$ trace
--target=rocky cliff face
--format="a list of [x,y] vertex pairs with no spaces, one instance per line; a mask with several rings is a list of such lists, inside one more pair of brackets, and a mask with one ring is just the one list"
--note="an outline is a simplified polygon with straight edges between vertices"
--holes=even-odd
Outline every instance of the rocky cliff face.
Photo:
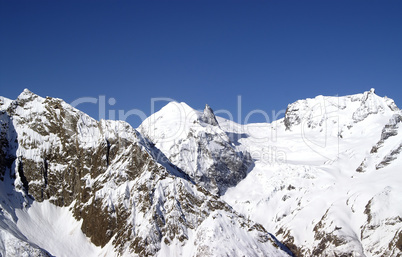
[[[138,256],[166,255],[174,249],[177,256],[189,252],[194,256],[209,256],[241,253],[242,249],[235,247],[234,239],[228,239],[223,245],[214,245],[215,233],[207,232],[203,229],[205,222],[225,223],[229,220],[235,220],[239,230],[253,248],[247,249],[248,253],[274,254],[280,256],[287,255],[263,227],[252,222],[240,215],[224,202],[198,184],[191,176],[168,161],[164,154],[128,124],[120,121],[97,121],[70,106],[60,99],[48,97],[44,99],[26,90],[14,101],[1,98],[0,130],[0,177],[3,189],[2,198],[13,197],[19,201],[3,201],[0,211],[4,214],[0,225],[2,233],[10,233],[5,224],[15,224],[11,235],[21,235],[17,238],[21,244],[20,251],[29,246],[31,256],[52,254],[52,249],[45,249],[32,243],[21,232],[16,209],[29,210],[34,202],[48,202],[56,206],[69,209],[77,221],[81,222],[80,229],[91,242],[101,250],[92,256],[104,253],[103,249],[112,249],[113,255],[124,256],[140,255]],[[241,156],[232,150],[228,155],[237,162],[228,161],[208,166],[209,169],[220,169],[224,172],[230,172],[228,166],[237,172],[241,172],[237,181],[245,176],[247,168]],[[198,142],[200,150],[214,139],[205,134],[202,142]],[[224,178],[232,178],[228,175],[221,175],[215,180],[214,185],[227,182]],[[10,253],[9,249],[0,245],[3,254]],[[218,148],[223,152],[228,143]],[[2,242],[10,243],[2,237]]]

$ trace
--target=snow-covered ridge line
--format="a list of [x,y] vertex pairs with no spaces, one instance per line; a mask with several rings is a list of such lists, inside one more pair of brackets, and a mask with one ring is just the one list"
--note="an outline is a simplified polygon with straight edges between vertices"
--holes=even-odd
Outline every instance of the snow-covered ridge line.
[[[329,97],[319,96],[313,99],[300,100],[290,105],[284,119],[254,130],[246,129],[241,131],[250,135],[237,141],[243,148],[263,152],[269,147],[286,155],[286,162],[268,162],[263,158],[264,154],[256,155],[255,168],[236,187],[229,189],[223,198],[237,210],[263,225],[283,242],[298,256],[398,256],[402,254],[402,210],[398,202],[402,201],[402,183],[401,174],[402,160],[400,148],[402,141],[399,122],[400,111],[391,99],[377,96],[373,89],[362,94],[340,97]],[[260,141],[254,140],[264,132],[275,136]],[[364,168],[356,170],[359,165]]]

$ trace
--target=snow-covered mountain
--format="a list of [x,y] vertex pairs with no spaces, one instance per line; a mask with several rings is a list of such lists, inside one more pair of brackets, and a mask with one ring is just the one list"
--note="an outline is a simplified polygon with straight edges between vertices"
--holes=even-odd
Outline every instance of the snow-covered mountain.
[[222,195],[226,191],[228,187],[234,186],[240,181],[245,178],[249,169],[252,165],[252,160],[249,153],[245,151],[237,150],[235,146],[225,131],[221,129],[211,108],[207,104],[203,112],[196,111],[184,103],[171,102],[156,113],[152,115],[143,122],[138,130],[151,141],[168,157],[171,162],[184,171],[198,184],[214,194]]
[[42,98],[25,89],[15,101],[0,97],[0,140],[1,144],[0,161],[1,166],[0,179],[0,256],[7,256],[196,256],[259,255],[288,256],[282,245],[260,225],[242,216],[226,203],[200,186],[187,174],[168,161],[164,154],[151,142],[126,123],[121,121],[97,121],[67,104],[59,98]]
[[373,89],[362,94],[340,97],[317,96],[313,99],[300,100],[289,105],[284,118],[270,123],[241,125],[214,115],[213,110],[207,104],[203,111],[194,110],[185,103],[172,102],[148,118],[136,130],[123,121],[97,121],[59,99],[49,97],[43,98],[26,90],[14,101],[0,96],[0,256],[88,256],[398,256],[402,256],[402,113],[391,99],[377,96]]
[[[221,127],[236,128],[237,133],[245,133],[250,135],[239,140],[240,145],[246,149],[260,149],[259,154],[254,155],[255,167],[236,187],[229,189],[223,198],[237,210],[271,231],[298,256],[402,256],[402,159],[400,155],[402,136],[400,128],[401,112],[390,98],[376,96],[373,89],[362,94],[340,97],[329,97],[319,96],[313,99],[300,100],[288,106],[284,119],[267,124],[236,126],[227,121],[219,120]],[[282,159],[264,158],[264,149],[272,150]],[[273,136],[261,140],[263,133]]]

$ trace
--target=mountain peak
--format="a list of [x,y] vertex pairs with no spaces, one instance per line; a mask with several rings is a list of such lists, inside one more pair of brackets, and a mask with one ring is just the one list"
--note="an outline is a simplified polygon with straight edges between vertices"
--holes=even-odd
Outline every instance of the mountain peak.
[[38,97],[38,95],[37,95],[28,89],[26,87],[17,98],[17,99],[21,100],[23,99],[27,99]]
[[26,88],[22,91],[25,93],[32,93],[32,91],[31,91],[27,88]]
[[310,127],[316,127],[316,125],[323,124],[325,116],[337,116],[342,115],[345,117],[344,121],[352,120],[355,123],[365,120],[368,116],[378,114],[382,115],[386,112],[393,111],[397,111],[398,109],[393,100],[386,97],[382,97],[375,94],[375,88],[370,88],[372,89],[359,94],[344,96],[318,96],[314,98],[308,98],[303,100],[299,100],[289,105],[286,111],[284,122],[287,130],[289,130],[294,126],[304,123]]
[[13,101],[5,97],[0,96],[0,110],[6,110],[11,103]]
[[185,111],[193,111],[193,110],[189,105],[184,102],[170,101],[172,102],[170,102],[164,106],[161,110],[164,110],[176,112],[178,110],[179,112],[184,110]]
[[374,98],[372,97],[377,98],[375,97],[382,98],[380,97],[377,95],[376,96],[375,90],[376,89],[372,88],[368,91],[366,91],[363,93],[363,97],[361,99],[362,102],[364,102],[368,100],[370,98]]
[[202,121],[208,124],[215,126],[219,126],[218,122],[211,107],[207,104],[206,105],[204,109],[203,114],[201,118],[201,122]]

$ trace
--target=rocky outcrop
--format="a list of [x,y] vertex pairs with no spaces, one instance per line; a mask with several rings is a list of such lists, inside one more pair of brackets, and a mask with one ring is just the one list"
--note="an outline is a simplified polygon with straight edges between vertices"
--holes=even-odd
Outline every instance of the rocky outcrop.
[[[372,147],[370,151],[370,155],[365,158],[356,170],[356,171],[361,172],[365,172],[369,166],[374,166],[378,170],[390,164],[395,160],[402,150],[402,143],[397,143],[400,142],[401,134],[400,130],[401,128],[402,117],[400,113],[395,113],[391,118],[387,124],[383,128],[381,134],[380,140]],[[382,161],[377,161],[380,159]]]
[[219,126],[218,122],[211,107],[207,104],[206,104],[205,108],[201,117],[200,118],[201,121],[207,124],[214,126]]
[[[393,206],[398,203],[398,199],[399,197],[393,188],[389,187],[386,187],[369,200],[365,207],[364,213],[367,220],[361,229],[361,233],[360,237],[362,242],[368,241],[372,243],[367,247],[366,251],[374,256],[400,256],[402,251],[401,242],[400,240],[402,228],[402,217],[395,212],[388,209],[383,208],[384,205]],[[386,247],[379,247],[384,245]],[[397,209],[396,205],[394,208]]]

